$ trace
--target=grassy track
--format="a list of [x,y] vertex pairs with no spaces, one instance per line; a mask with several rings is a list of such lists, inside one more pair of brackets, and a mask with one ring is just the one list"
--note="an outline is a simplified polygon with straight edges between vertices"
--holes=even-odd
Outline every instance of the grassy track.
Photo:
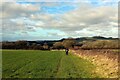
[[96,75],[93,75],[92,72],[94,70],[95,66],[91,64],[91,63],[76,56],[71,54],[67,56],[65,54],[63,51],[48,51],[26,50],[4,50],[1,52],[3,52],[2,56],[3,60],[3,67],[2,71],[3,69],[3,78],[72,78],[89,78],[96,77]]

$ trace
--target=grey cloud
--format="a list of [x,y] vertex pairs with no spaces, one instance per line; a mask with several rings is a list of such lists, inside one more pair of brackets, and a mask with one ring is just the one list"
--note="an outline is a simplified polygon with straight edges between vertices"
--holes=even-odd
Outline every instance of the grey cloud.
[[3,2],[0,9],[0,14],[2,14],[0,17],[1,18],[10,18],[23,17],[29,16],[30,14],[38,11],[39,9],[40,11],[40,7],[37,5],[28,4],[24,5],[26,4],[22,5],[24,4],[20,4],[13,2]]
[[15,34],[17,32],[22,32],[20,33],[24,32],[35,31],[33,27],[26,26],[26,23],[25,25],[24,21],[19,22],[21,23],[17,22],[14,22],[9,19],[3,19],[2,22],[2,33],[5,34],[6,33],[11,34]]
[[[99,27],[102,26],[100,27],[105,26],[109,26],[113,25],[113,26],[117,27],[117,16],[118,12],[116,7],[105,6],[101,6],[96,8],[92,7],[88,7],[84,8],[86,9],[85,11],[83,7],[67,13],[62,15],[54,15],[50,16],[49,14],[43,15],[39,15],[37,18],[41,19],[40,20],[37,24],[36,26],[47,29],[58,29],[62,31],[72,31],[81,30],[88,27],[93,26],[95,25]],[[57,20],[56,18],[55,20],[56,17],[61,18]],[[45,15],[45,19],[44,17]],[[41,18],[42,17],[44,18]]]
[[[14,3],[4,3],[3,6],[3,16],[0,18],[4,18],[3,21],[3,28],[2,28],[4,33],[12,33],[19,32],[23,33],[23,34],[28,32],[35,31],[34,28],[36,28],[37,30],[38,27],[41,28],[49,30],[49,29],[60,30],[60,31],[66,33],[64,34],[50,33],[51,36],[56,34],[56,37],[70,36],[74,37],[75,36],[88,36],[100,34],[99,35],[113,36],[117,36],[117,31],[118,15],[118,11],[116,6],[104,6],[94,7],[90,5],[84,4],[79,4],[80,7],[74,10],[67,12],[63,14],[54,14],[42,13],[38,13],[39,7],[43,6],[42,5],[38,7],[38,4],[33,6],[32,4],[29,4],[29,10],[28,7],[26,5],[22,5]],[[24,24],[27,22],[20,21],[22,22],[18,21],[14,22],[10,20],[13,19],[17,18],[20,19],[17,17],[26,17],[31,21],[29,25]],[[56,2],[55,4],[50,3],[52,4],[46,4],[46,6],[56,6]]]

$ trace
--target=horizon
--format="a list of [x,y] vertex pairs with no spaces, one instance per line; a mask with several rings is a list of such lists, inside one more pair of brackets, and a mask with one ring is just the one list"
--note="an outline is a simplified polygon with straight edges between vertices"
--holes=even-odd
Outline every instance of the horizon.
[[0,9],[0,14],[2,14],[2,16],[0,16],[0,20],[2,21],[2,28],[0,34],[2,37],[1,41],[12,41],[25,40],[29,41],[29,40],[33,41],[42,40],[59,40],[63,38],[70,38],[68,37],[78,38],[86,36],[86,37],[90,37],[99,35],[100,36],[109,37],[118,38],[118,1],[112,0],[109,1],[109,2],[105,0],[96,0],[79,1],[78,3],[73,1],[65,2],[61,0],[61,2],[57,1],[59,2],[26,2],[23,0],[20,2],[21,1],[10,2],[6,2],[0,3],[2,9]]
[[46,39],[40,40],[21,40],[23,39],[19,40],[6,40],[2,41],[4,40],[0,41],[1,42],[9,42],[22,41],[56,41],[64,39],[68,39],[72,38],[70,39],[83,38],[88,38],[99,37],[108,38],[117,39],[115,38],[120,39],[116,37],[110,37],[98,36],[92,36],[90,37],[70,37],[58,39],[50,39],[46,40],[48,39],[44,40]]

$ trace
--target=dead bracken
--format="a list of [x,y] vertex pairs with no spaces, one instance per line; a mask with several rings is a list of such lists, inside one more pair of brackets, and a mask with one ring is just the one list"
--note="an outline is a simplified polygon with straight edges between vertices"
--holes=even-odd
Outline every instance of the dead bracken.
[[118,72],[118,51],[106,50],[107,51],[103,50],[98,50],[100,51],[96,50],[72,50],[72,52],[80,57],[88,60],[94,64],[95,66],[96,64],[96,70],[95,68],[94,74],[98,74],[102,76],[102,78],[118,78],[118,74],[117,76]]

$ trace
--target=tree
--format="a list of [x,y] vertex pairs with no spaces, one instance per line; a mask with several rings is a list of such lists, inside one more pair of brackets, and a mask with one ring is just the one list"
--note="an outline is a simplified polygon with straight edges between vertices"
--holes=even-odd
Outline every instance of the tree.
[[65,40],[62,42],[64,47],[67,48],[71,48],[76,44],[76,40],[72,39],[68,39],[66,40]]
[[14,42],[3,42],[2,45],[2,49],[17,49],[15,48],[16,46]]
[[119,43],[118,40],[99,40],[91,42],[89,41],[83,44],[84,45],[80,48],[85,49],[119,49],[120,45],[117,43]]
[[16,41],[15,43],[16,47],[14,48],[19,49],[26,49],[27,47],[27,41]]
[[53,44],[53,48],[58,49],[64,49],[64,47],[62,43],[63,42],[57,42]]
[[50,47],[46,44],[48,43],[44,43],[43,48],[46,50],[50,49],[48,48]]

